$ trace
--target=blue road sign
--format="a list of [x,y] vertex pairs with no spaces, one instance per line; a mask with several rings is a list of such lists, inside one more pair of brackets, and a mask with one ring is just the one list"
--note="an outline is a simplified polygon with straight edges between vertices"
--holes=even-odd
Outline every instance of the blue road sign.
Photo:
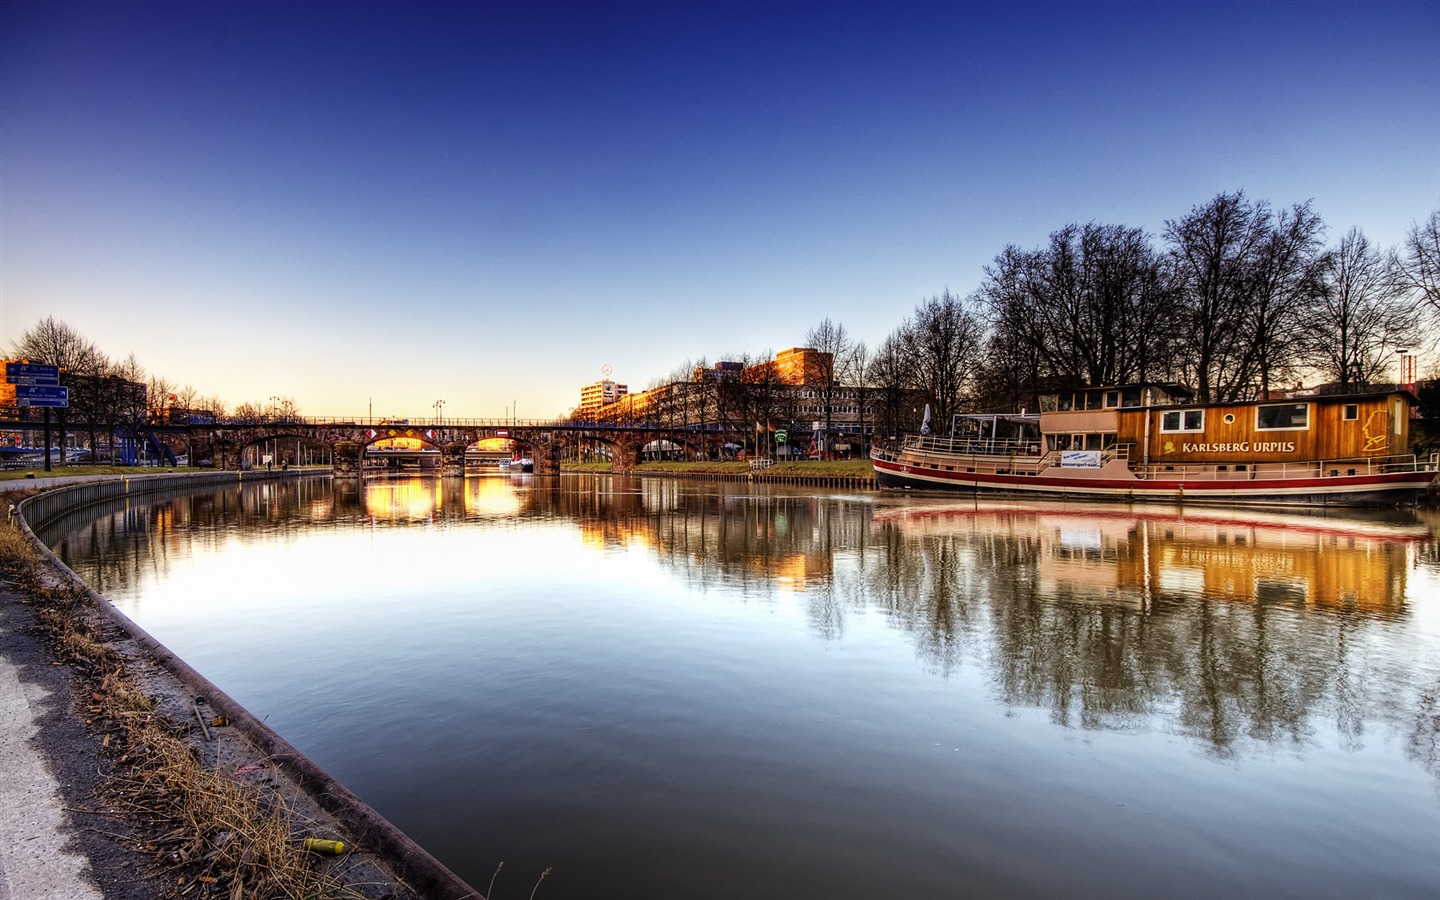
[[56,385],[15,385],[16,401],[28,401],[28,405],[35,406],[64,407],[68,406],[68,387]]
[[6,362],[6,375],[8,382],[20,384],[41,384],[58,385],[59,373],[58,366],[41,364]]

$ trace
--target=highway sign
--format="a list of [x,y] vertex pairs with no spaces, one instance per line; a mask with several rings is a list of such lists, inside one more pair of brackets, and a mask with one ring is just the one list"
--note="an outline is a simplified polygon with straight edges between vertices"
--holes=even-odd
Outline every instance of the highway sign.
[[59,366],[38,364],[6,362],[6,377],[9,382],[15,384],[22,384],[57,385],[59,378]]
[[16,401],[28,401],[28,405],[38,407],[68,407],[68,387],[56,385],[15,385]]

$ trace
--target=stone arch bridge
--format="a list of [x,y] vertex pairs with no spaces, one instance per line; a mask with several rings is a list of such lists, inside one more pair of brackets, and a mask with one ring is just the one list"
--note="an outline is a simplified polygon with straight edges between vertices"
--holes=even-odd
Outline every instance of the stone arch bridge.
[[359,475],[365,448],[380,441],[403,437],[425,443],[440,451],[442,474],[463,474],[467,447],[488,439],[510,440],[530,453],[536,474],[559,475],[561,459],[574,448],[603,446],[609,451],[614,471],[624,473],[639,462],[643,448],[655,440],[667,440],[690,453],[708,453],[737,436],[733,429],[694,425],[666,428],[651,424],[620,425],[561,422],[516,422],[505,420],[444,420],[426,424],[403,422],[363,423],[303,420],[204,424],[156,428],[170,434],[183,433],[189,441],[192,464],[210,463],[217,468],[239,468],[243,449],[274,439],[301,439],[330,447],[336,475]]

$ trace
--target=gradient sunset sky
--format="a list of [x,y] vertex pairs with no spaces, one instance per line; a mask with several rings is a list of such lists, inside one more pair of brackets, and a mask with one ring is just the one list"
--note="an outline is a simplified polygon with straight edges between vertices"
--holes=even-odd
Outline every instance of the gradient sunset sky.
[[606,366],[638,391],[686,360],[785,350],[827,316],[874,347],[931,294],[973,291],[987,263],[1008,243],[1034,248],[1065,223],[1094,221],[1142,227],[1154,234],[1220,192],[1237,190],[1280,207],[1311,199],[1334,241],[1354,226],[1385,247],[1440,205],[1440,3],[255,3],[9,2],[0,3],[0,341],[5,346],[47,314],[65,320],[115,358],[133,352],[149,370],[235,404],[289,396],[309,415],[431,415],[438,399],[446,417],[547,417],[567,412]]

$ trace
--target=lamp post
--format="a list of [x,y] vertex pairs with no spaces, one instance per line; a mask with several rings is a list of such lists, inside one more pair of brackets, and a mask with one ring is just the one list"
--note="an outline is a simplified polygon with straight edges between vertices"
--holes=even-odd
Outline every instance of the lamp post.
[[1401,387],[1407,387],[1412,379],[1409,378],[1410,370],[1410,365],[1414,358],[1409,355],[1409,348],[1398,348],[1396,352],[1399,359],[1400,370],[1399,381]]
[[443,399],[435,401],[434,407],[436,411],[436,424],[443,424],[442,414],[445,401]]

